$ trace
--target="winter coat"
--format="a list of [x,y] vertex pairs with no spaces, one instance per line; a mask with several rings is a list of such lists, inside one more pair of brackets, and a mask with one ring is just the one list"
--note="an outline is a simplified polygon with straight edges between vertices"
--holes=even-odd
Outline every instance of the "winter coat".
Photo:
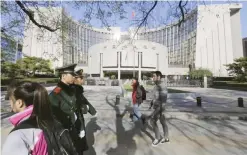
[[[2,153],[2,155],[26,155],[30,154],[35,155],[46,155],[48,154],[47,145],[43,135],[43,131],[41,129],[37,128],[29,128],[25,129],[22,129],[16,130],[10,133],[7,138],[3,146]],[[33,106],[28,106],[25,110],[14,115],[10,117],[10,122],[15,126],[16,126],[25,120],[27,120],[30,116],[32,114]]]

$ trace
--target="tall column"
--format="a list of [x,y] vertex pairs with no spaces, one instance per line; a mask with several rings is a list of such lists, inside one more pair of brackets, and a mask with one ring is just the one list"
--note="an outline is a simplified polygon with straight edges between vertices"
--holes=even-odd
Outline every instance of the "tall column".
[[89,61],[89,69],[90,77],[92,77],[92,60],[90,59],[92,59],[90,54]]
[[156,67],[157,69],[155,70],[159,70],[159,55],[160,54],[156,53],[156,63],[157,61]]
[[121,77],[121,73],[119,67],[118,69],[118,79],[119,81]]
[[139,69],[138,74],[138,78],[140,82],[141,80],[141,69]]
[[120,52],[117,52],[117,58],[118,62],[117,60],[118,70],[118,80],[122,79],[121,78],[120,64]]
[[103,78],[104,77],[103,70],[103,53],[100,53],[100,78]]
[[138,78],[140,82],[141,80],[141,60],[142,62],[141,57],[142,52],[138,52],[138,71],[139,69],[138,74]]

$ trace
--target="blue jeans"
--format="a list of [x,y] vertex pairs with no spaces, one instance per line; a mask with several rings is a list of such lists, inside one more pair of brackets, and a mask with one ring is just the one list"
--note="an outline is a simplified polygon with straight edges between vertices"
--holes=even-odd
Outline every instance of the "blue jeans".
[[141,113],[139,109],[139,105],[137,103],[133,105],[133,115],[134,113],[133,117],[133,121],[137,121],[138,120],[141,118]]

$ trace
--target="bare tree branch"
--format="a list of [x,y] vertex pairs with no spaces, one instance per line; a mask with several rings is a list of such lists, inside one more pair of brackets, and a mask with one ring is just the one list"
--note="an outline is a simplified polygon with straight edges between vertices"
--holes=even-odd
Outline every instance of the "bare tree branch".
[[182,22],[186,21],[185,20],[185,16],[184,9],[188,2],[188,0],[187,0],[185,4],[183,6],[182,3],[184,1],[180,0],[179,4],[179,8],[181,12],[182,19],[180,20],[179,21],[178,26],[180,27]]
[[155,1],[154,4],[147,13],[145,17],[144,17],[142,21],[139,25],[134,35],[133,34],[133,39],[134,39],[141,26],[146,22],[147,22],[148,17],[149,15],[156,6],[158,2],[159,1]]
[[58,30],[59,28],[60,30],[60,27],[54,28],[52,28],[48,26],[40,24],[34,19],[34,15],[33,12],[30,11],[26,9],[26,7],[18,0],[15,1],[16,3],[21,9],[29,18],[34,24],[40,28],[43,28],[51,32],[54,32]]

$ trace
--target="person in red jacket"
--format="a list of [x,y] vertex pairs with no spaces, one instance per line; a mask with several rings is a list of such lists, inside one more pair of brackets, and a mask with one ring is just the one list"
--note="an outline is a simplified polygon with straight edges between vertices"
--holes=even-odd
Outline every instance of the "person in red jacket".
[[143,102],[142,99],[142,91],[140,87],[140,85],[138,79],[134,77],[132,80],[132,89],[133,87],[132,96],[133,112],[133,121],[136,121],[140,119],[141,119],[144,125],[145,122],[145,116],[141,114],[140,110],[139,109],[139,105]]

